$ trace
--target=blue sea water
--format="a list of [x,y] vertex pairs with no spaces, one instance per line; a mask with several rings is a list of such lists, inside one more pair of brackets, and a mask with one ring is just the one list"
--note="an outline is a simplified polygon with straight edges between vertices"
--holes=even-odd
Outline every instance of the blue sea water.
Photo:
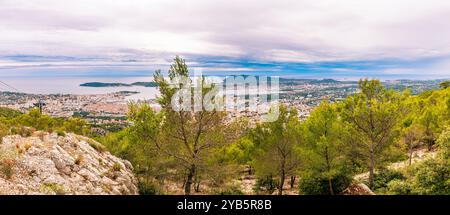
[[[94,72],[90,71],[36,71],[30,72],[26,71],[14,72],[9,72],[6,70],[0,70],[0,91],[17,91],[25,93],[38,94],[77,94],[81,95],[92,94],[102,94],[123,91],[136,91],[140,94],[133,95],[132,99],[154,99],[158,93],[157,89],[153,87],[142,87],[138,86],[122,87],[104,87],[100,88],[90,87],[83,87],[79,84],[90,82],[120,83],[149,82],[153,80],[152,76],[153,72],[149,71],[98,71]],[[281,78],[323,79],[350,80],[357,80],[361,78],[375,78],[383,80],[410,79],[422,79],[423,77],[390,75],[382,74],[376,75],[376,73],[355,73],[317,72],[281,71],[260,71],[206,71],[202,73],[203,75],[224,77],[230,75],[277,76]]]

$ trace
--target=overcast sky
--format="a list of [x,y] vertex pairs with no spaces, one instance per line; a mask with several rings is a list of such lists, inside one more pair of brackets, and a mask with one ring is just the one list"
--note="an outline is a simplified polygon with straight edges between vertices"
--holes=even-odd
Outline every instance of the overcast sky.
[[246,71],[251,72],[275,72],[280,71],[302,74],[346,74],[356,76],[450,77],[450,0],[347,0],[343,1],[329,0],[274,0],[270,1],[256,0],[145,0],[114,1],[110,0],[78,0],[74,1],[44,0],[23,1],[19,0],[0,0],[0,75],[40,74],[49,71],[54,72],[66,70],[90,72],[103,71],[127,72],[152,71],[156,68],[164,68],[176,54],[187,58],[191,66],[221,73]]

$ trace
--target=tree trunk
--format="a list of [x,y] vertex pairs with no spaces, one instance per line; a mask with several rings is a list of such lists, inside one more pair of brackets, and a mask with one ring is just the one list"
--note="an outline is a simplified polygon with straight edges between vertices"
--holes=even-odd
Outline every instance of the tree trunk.
[[253,170],[252,166],[249,166],[248,169],[248,173],[249,175],[253,175]]
[[409,153],[409,166],[411,166],[412,162],[413,151],[413,147],[411,145]]
[[291,176],[290,179],[290,187],[291,189],[294,188],[295,183],[296,179],[296,176]]
[[197,173],[196,173],[194,177],[193,183],[194,187],[194,191],[198,193],[199,191],[200,193],[199,187],[200,189],[200,180]]
[[369,173],[369,188],[373,189],[374,179],[374,152],[372,151],[370,152],[370,156]]
[[198,181],[197,183],[196,181],[195,188],[195,192],[198,192],[196,193],[200,192],[200,181]]
[[278,188],[278,195],[282,195],[283,191],[283,189],[285,178],[285,172],[286,171],[282,170],[280,176],[280,180]]
[[330,194],[333,195],[334,195],[334,192],[332,183],[332,179],[330,178],[328,178],[329,188]]
[[192,164],[190,169],[189,170],[186,182],[184,191],[185,195],[190,195],[191,191],[191,187],[193,182],[193,178],[195,175],[196,170],[196,166],[193,164]]

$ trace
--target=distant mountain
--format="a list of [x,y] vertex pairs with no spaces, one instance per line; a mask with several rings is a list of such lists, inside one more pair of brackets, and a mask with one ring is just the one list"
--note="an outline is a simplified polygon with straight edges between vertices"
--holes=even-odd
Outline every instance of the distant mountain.
[[135,82],[130,84],[122,83],[113,83],[95,82],[90,82],[86,83],[80,84],[80,86],[85,87],[127,87],[136,86],[151,87],[155,87],[158,85],[154,82]]

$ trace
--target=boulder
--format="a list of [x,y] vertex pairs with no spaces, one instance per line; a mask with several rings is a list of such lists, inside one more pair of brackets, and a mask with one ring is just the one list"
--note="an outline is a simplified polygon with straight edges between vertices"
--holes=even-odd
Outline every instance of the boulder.
[[362,183],[354,183],[352,184],[342,192],[342,194],[347,195],[375,195],[375,193],[366,185]]

